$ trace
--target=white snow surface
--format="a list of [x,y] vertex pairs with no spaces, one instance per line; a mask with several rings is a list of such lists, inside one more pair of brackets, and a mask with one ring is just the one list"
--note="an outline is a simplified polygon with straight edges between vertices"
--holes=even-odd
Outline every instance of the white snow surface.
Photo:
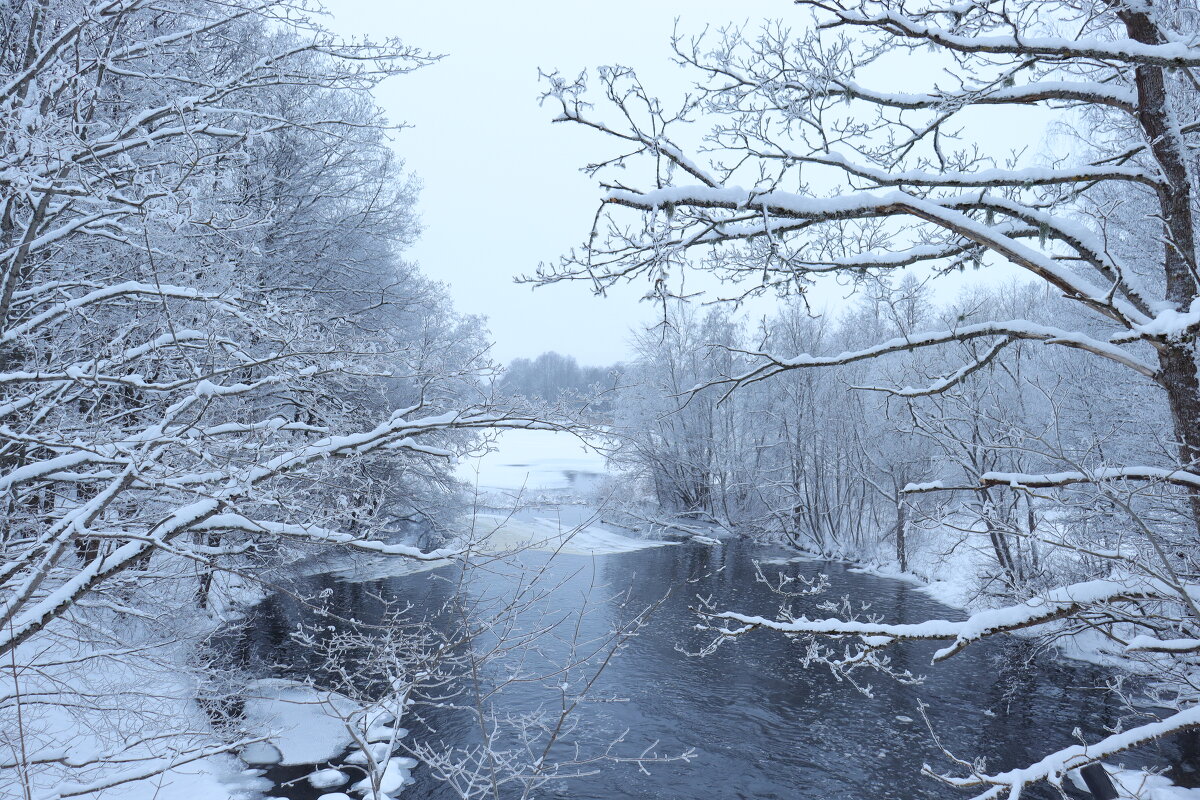
[[[381,762],[389,756],[390,752],[390,746],[386,743],[377,743],[370,745],[372,758],[377,762]],[[362,748],[356,750],[345,759],[346,763],[362,765],[368,762],[367,755]]]
[[263,741],[250,744],[241,750],[240,757],[250,766],[270,766],[279,764],[282,758],[282,754],[278,747],[268,742]]
[[[1105,765],[1106,770],[1112,779],[1118,791],[1121,800],[1200,800],[1200,789],[1192,789],[1175,786],[1167,777],[1138,770],[1120,769]],[[1085,784],[1072,772],[1072,780],[1080,788],[1085,788]]]
[[606,471],[605,457],[572,434],[563,432],[528,430],[510,430],[498,435],[494,450],[480,457],[463,461],[458,465],[457,476],[482,490],[526,491],[565,490],[579,486],[580,480],[604,475]]
[[316,771],[307,776],[308,782],[315,788],[320,789],[341,786],[349,780],[348,776],[339,770],[331,768]]
[[344,751],[352,740],[344,722],[338,717],[349,715],[359,707],[346,697],[330,692],[322,692],[304,684],[282,679],[264,679],[256,682],[250,687],[245,707],[245,722],[250,730],[268,736],[281,753],[280,763],[286,765],[320,763],[333,759]]
[[[213,754],[183,763],[144,745],[133,744],[121,754],[126,761],[78,771],[65,780],[63,773],[48,769],[35,771],[30,775],[34,797],[54,798],[69,792],[85,800],[160,800],[165,797],[200,798],[254,797],[270,787],[270,782],[244,770],[246,766],[233,755],[220,752],[221,744],[214,741],[210,748],[183,731],[204,731],[208,721],[193,700],[195,687],[183,672],[171,672],[165,665],[186,657],[184,645],[165,644],[160,648],[134,634],[129,643],[147,647],[140,659],[91,659],[82,670],[73,662],[90,648],[73,638],[65,627],[55,626],[56,634],[45,641],[20,645],[16,658],[48,665],[25,673],[21,688],[26,694],[49,690],[94,693],[102,700],[137,698],[128,710],[135,721],[139,713],[149,713],[155,718],[172,720],[181,745],[192,744]],[[31,758],[63,757],[82,763],[120,746],[122,717],[111,714],[101,701],[101,708],[90,709],[81,704],[36,704],[26,708],[26,724],[33,733],[27,741]],[[148,780],[133,779],[133,775],[158,769],[166,770]],[[119,774],[132,778],[109,788],[106,784]],[[4,789],[4,780],[0,778],[0,797],[9,798]],[[87,791],[98,784],[107,787],[96,791]]]
[[1178,337],[1200,324],[1200,298],[1192,302],[1187,311],[1181,311],[1171,308],[1162,309],[1150,322],[1135,326],[1135,330],[1150,335],[1157,335],[1169,337]]
[[[388,760],[382,774],[379,784],[380,791],[385,794],[390,795],[399,791],[412,781],[411,774],[405,764],[413,763],[411,759],[393,758]],[[370,794],[372,790],[372,781],[368,776],[352,785],[351,790],[364,795]]]

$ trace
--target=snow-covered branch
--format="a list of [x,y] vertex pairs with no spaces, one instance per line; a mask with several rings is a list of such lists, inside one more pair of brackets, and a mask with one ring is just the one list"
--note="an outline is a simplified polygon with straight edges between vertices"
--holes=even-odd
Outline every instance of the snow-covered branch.
[[[977,612],[964,621],[935,620],[906,624],[891,624],[841,619],[810,620],[806,618],[775,620],[728,611],[704,614],[717,623],[725,623],[716,629],[722,636],[740,636],[762,629],[792,635],[802,634],[841,637],[860,637],[868,647],[876,648],[901,640],[953,640],[952,644],[934,652],[933,663],[943,661],[983,638],[997,634],[1012,632],[1064,618],[1097,605],[1167,598],[1180,599],[1169,586],[1137,580],[1100,579],[1061,587],[1017,605]],[[1189,594],[1196,597],[1200,587],[1186,587]]]

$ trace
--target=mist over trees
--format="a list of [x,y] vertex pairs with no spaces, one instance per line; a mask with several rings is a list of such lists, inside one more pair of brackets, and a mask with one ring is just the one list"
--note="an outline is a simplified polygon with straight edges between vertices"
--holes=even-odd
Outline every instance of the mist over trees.
[[564,402],[577,406],[583,404],[595,409],[607,408],[610,400],[602,394],[620,381],[621,365],[615,365],[606,367],[582,366],[571,356],[548,351],[532,359],[516,358],[509,363],[497,384],[498,390],[505,395],[516,395],[546,403]]

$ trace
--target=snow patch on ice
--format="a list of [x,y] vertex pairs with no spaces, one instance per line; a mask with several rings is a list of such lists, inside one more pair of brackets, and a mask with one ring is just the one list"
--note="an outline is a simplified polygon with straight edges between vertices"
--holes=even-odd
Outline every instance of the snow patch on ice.
[[340,786],[346,783],[350,779],[347,775],[339,770],[331,768],[316,771],[307,776],[308,782],[315,788],[319,789]]
[[[406,764],[417,765],[412,759],[392,758],[387,761],[379,780],[379,791],[384,794],[389,795],[402,789],[407,785],[414,782]],[[369,796],[373,793],[373,781],[369,776],[352,785],[351,791]]]
[[[381,762],[389,756],[391,751],[390,746],[386,743],[375,743],[370,746],[370,751],[372,759],[377,762]],[[346,763],[360,765],[366,764],[369,760],[365,751],[360,748],[351,753],[345,760]]]
[[242,749],[240,756],[245,763],[252,766],[270,766],[279,764],[282,758],[282,754],[279,748],[268,742],[255,742]]
[[250,730],[270,736],[271,743],[280,750],[282,765],[311,764],[329,761],[344,751],[352,740],[343,718],[357,710],[357,704],[345,697],[332,692],[320,691],[308,685],[281,679],[265,679],[251,685],[245,707],[245,721]]
[[457,474],[461,480],[485,490],[534,491],[550,489],[568,489],[578,485],[581,478],[604,475],[606,471],[605,457],[572,434],[562,432],[527,430],[509,430],[498,436],[494,450],[478,458],[466,460],[459,464]]

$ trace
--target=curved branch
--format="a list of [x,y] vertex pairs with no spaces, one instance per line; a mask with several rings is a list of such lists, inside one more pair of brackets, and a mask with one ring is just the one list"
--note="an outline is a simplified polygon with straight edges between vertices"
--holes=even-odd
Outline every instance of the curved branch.
[[[740,386],[760,381],[787,370],[839,366],[901,352],[953,342],[960,342],[983,337],[1000,336],[1010,340],[1032,340],[1084,350],[1132,369],[1147,378],[1157,382],[1159,377],[1157,368],[1132,356],[1117,346],[1074,332],[1021,320],[1001,322],[984,322],[941,331],[930,332],[895,338],[867,348],[826,356],[801,355],[784,359],[760,352],[738,351],[764,359],[768,362],[740,375],[700,385],[690,391],[695,392],[709,386],[730,384]],[[983,364],[965,368],[972,372]],[[917,390],[899,390],[898,394]]]

